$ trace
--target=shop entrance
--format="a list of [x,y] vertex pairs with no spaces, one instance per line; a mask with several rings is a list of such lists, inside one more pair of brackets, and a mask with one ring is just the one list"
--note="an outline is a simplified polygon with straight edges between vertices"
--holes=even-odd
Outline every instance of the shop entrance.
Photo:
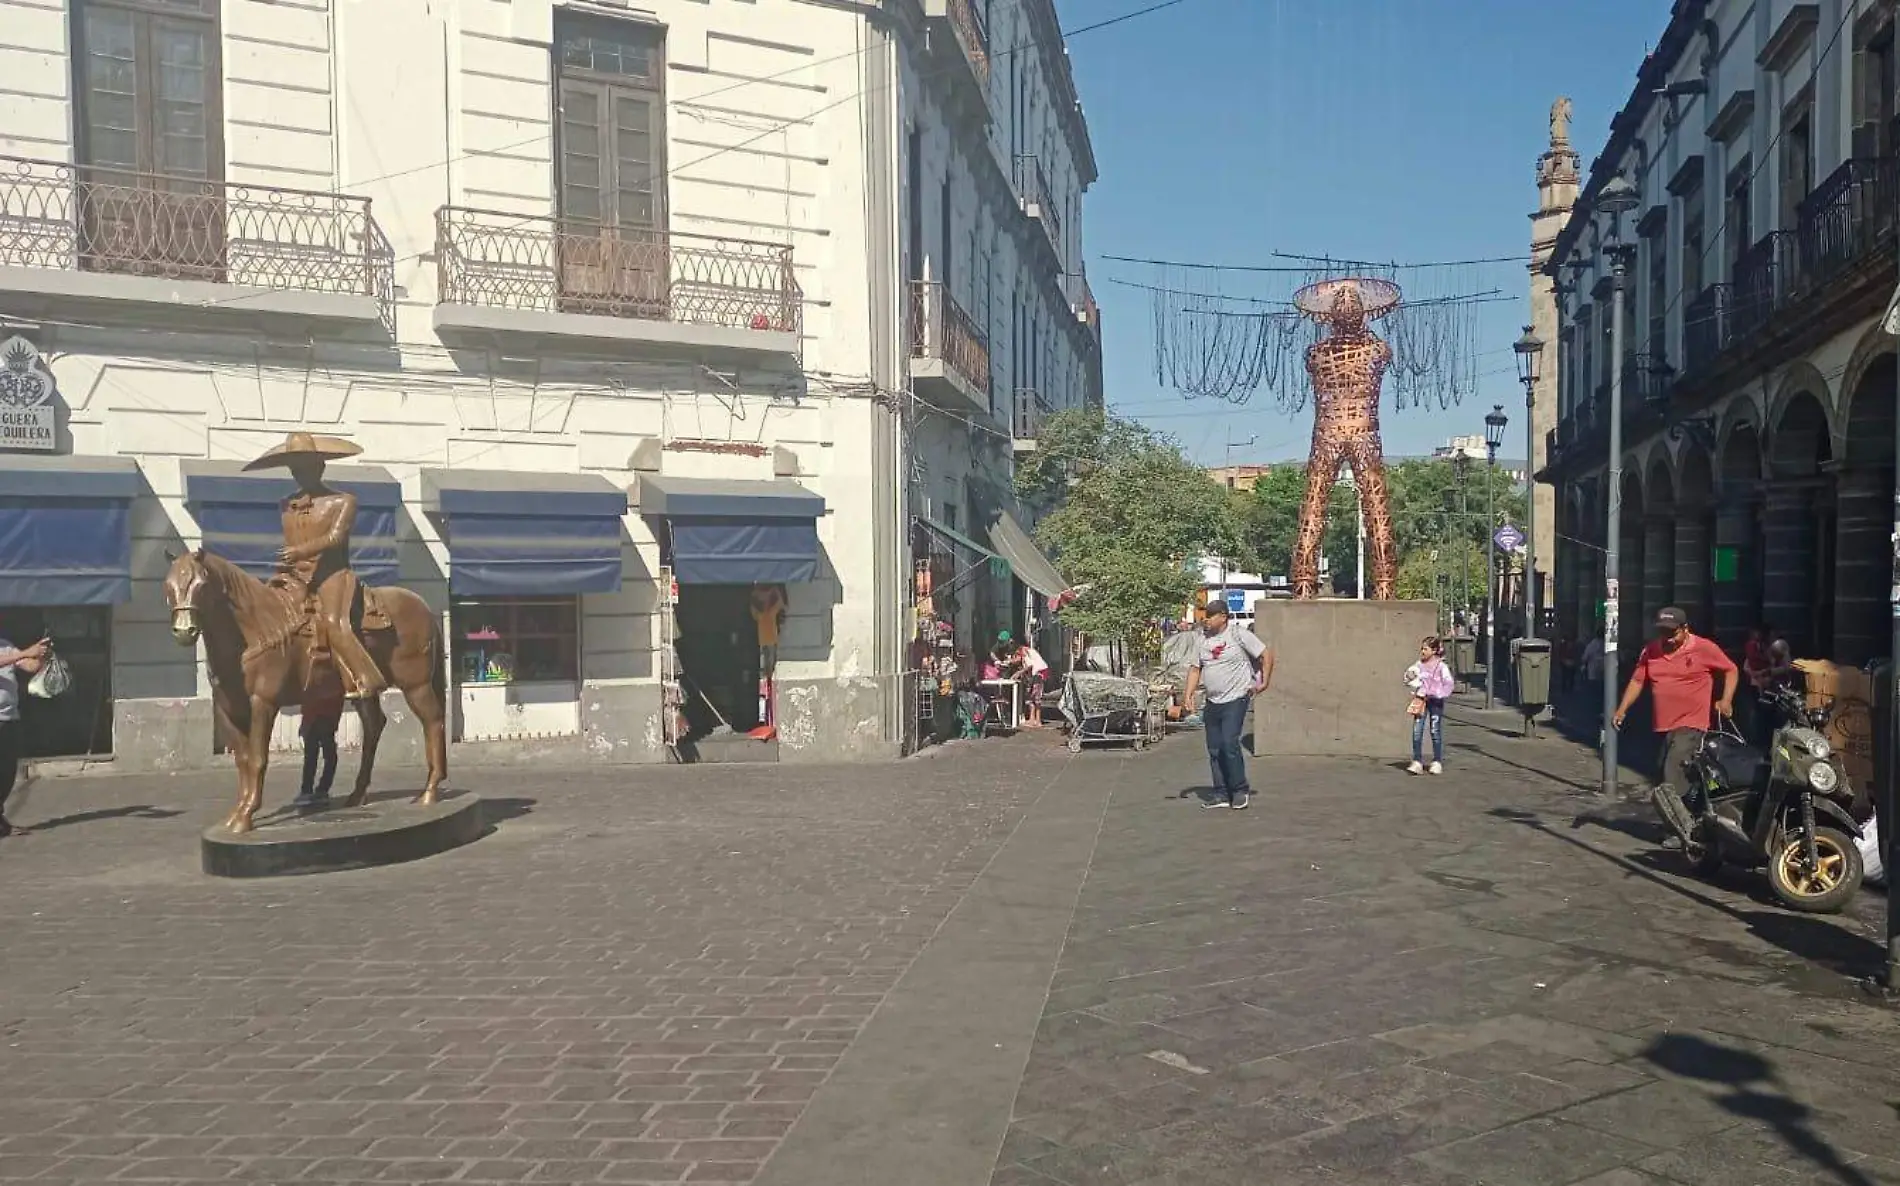
[[67,662],[73,680],[66,693],[49,701],[26,695],[22,679],[20,701],[24,759],[105,756],[112,753],[113,703],[111,689],[111,608],[107,606],[77,606],[73,607],[0,607],[0,635],[20,648],[49,636],[58,654]]
[[688,738],[696,739],[711,733],[722,723],[741,734],[762,724],[759,709],[760,652],[756,624],[750,612],[752,588],[748,585],[682,585],[677,610],[678,636],[677,651],[683,678],[683,708],[689,727]]

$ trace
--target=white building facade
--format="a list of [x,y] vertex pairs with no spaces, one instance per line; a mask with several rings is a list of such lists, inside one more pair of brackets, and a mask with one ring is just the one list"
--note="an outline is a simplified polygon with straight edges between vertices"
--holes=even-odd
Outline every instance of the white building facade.
[[[1011,458],[1045,408],[1100,401],[1099,322],[1080,276],[1079,199],[1094,170],[1049,1],[648,0],[643,6],[539,0],[0,0],[11,94],[0,144],[0,339],[24,344],[5,360],[20,412],[0,415],[0,634],[52,633],[79,685],[28,723],[29,757],[111,756],[116,770],[186,769],[222,763],[201,656],[174,643],[160,586],[171,553],[202,547],[266,575],[283,481],[241,465],[299,429],[348,438],[364,450],[330,475],[360,498],[354,564],[370,583],[412,587],[443,613],[454,764],[535,759],[640,764],[699,754],[693,736],[770,721],[776,739],[753,745],[783,761],[889,757],[913,741],[917,561],[940,550],[983,570],[978,599],[1021,614],[1054,578],[1003,497],[971,500],[967,483],[985,472],[1006,492]],[[393,700],[386,754],[419,753],[420,737]],[[768,640],[754,608],[781,592],[783,625]],[[993,45],[1003,28],[1028,40],[1004,56]]]
[[[1539,178],[1571,210],[1551,244],[1545,270],[1556,291],[1559,411],[1542,480],[1557,489],[1557,607],[1565,630],[1581,638],[1603,620],[1607,524],[1615,491],[1621,555],[1615,595],[1623,650],[1639,646],[1655,609],[1679,604],[1697,628],[1738,650],[1749,628],[1766,620],[1802,654],[1857,665],[1887,653],[1895,391],[1895,343],[1876,323],[1894,288],[1900,160],[1894,0],[1679,0],[1600,156],[1576,189],[1573,154]],[[1616,218],[1598,205],[1606,184],[1619,175],[1637,189],[1636,208]],[[1622,455],[1608,457],[1612,377],[1622,376]],[[1622,357],[1611,348],[1619,256],[1623,266]]]

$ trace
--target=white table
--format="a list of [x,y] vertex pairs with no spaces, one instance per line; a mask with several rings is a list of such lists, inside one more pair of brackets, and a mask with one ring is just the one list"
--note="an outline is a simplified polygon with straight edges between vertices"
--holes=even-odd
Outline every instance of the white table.
[[979,681],[986,705],[984,723],[1013,731],[1020,728],[1021,712],[1021,683],[1010,678]]

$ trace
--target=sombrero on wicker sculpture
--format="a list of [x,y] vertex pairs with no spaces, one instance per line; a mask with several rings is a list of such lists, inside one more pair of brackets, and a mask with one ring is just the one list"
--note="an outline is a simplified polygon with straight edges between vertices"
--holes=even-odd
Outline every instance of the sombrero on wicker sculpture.
[[288,466],[292,458],[305,457],[326,461],[341,459],[359,455],[362,447],[339,438],[315,435],[305,432],[290,433],[284,443],[269,450],[243,467],[247,471]]
[[1334,303],[1344,289],[1356,289],[1365,318],[1368,322],[1388,315],[1400,304],[1401,291],[1397,285],[1384,279],[1348,277],[1325,280],[1306,285],[1294,293],[1294,304],[1305,315],[1323,320],[1332,316]]

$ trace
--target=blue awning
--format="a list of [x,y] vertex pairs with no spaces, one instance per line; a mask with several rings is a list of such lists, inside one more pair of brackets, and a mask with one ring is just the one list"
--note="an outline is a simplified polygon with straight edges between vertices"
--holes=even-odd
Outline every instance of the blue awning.
[[[187,508],[199,525],[205,549],[229,560],[254,577],[265,580],[277,570],[276,554],[283,546],[281,502],[296,492],[296,484],[285,472],[244,472],[240,462],[188,461],[183,464]],[[324,483],[357,496],[358,510],[352,534],[351,565],[361,582],[372,585],[398,584],[397,523],[402,503],[401,484],[381,466],[327,465]]]
[[652,475],[641,478],[639,492],[641,514],[667,520],[674,577],[682,584],[760,584],[808,582],[817,575],[820,553],[816,522],[825,512],[824,499],[794,482],[697,479]]
[[0,456],[0,606],[110,605],[131,600],[129,503],[142,491],[142,481],[136,462],[129,458],[69,456]]
[[462,470],[426,470],[422,473],[425,508],[441,517],[450,555],[450,591],[461,596],[526,596],[616,592],[622,584],[623,519],[628,507],[627,493],[598,475]]

